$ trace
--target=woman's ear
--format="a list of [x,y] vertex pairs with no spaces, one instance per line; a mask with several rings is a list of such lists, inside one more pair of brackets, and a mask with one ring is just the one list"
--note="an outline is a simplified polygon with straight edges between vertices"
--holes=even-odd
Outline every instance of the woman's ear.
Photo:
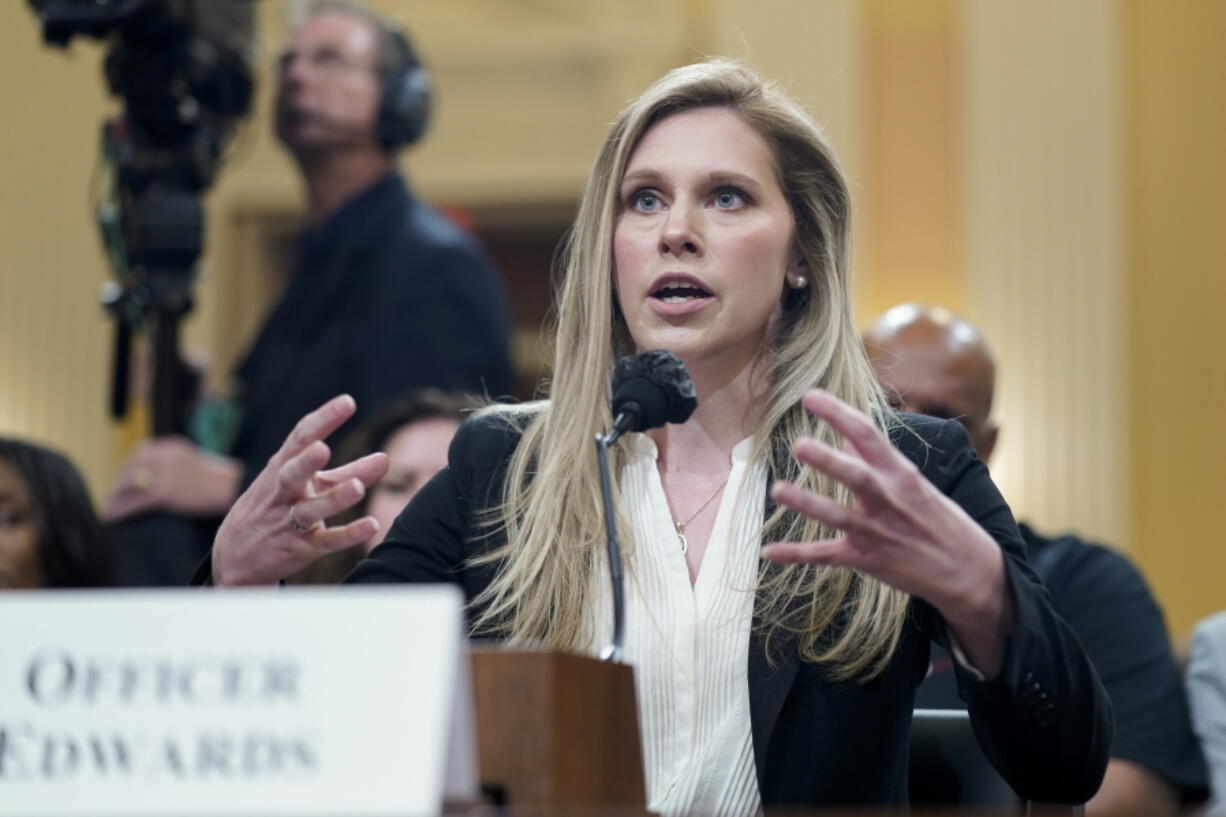
[[807,261],[798,249],[794,249],[785,277],[788,286],[796,290],[805,289],[810,283],[810,276]]

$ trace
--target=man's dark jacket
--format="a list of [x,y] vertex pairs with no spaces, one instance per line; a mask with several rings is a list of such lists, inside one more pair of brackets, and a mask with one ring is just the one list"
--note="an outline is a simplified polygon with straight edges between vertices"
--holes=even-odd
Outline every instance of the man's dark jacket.
[[[258,474],[301,417],[340,393],[352,394],[359,413],[334,436],[339,438],[377,408],[413,388],[428,387],[500,397],[512,390],[509,321],[504,290],[499,277],[476,243],[463,231],[412,195],[399,175],[393,172],[342,206],[325,223],[303,234],[296,246],[292,273],[283,295],[237,372],[240,421],[229,453],[244,463],[244,486]],[[219,519],[192,519],[159,511],[110,525],[108,536],[115,566],[114,583],[125,586],[185,585],[209,547]]]
[[298,246],[294,273],[283,296],[238,372],[242,419],[231,453],[245,463],[249,481],[280,446],[298,419],[338,393],[350,393],[358,403],[359,417],[413,388],[428,387],[501,397],[512,389],[508,314],[504,289],[495,271],[470,236],[411,195],[401,177],[394,172],[342,207],[324,226],[304,235]]

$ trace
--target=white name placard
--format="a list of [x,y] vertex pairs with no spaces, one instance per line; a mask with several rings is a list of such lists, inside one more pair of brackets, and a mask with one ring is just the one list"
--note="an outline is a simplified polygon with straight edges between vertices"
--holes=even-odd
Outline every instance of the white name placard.
[[450,585],[389,588],[334,588],[277,590],[12,592],[0,596],[0,814],[26,817],[262,815],[439,815],[444,798],[469,798],[475,793],[476,772],[468,665],[463,652],[462,594]]

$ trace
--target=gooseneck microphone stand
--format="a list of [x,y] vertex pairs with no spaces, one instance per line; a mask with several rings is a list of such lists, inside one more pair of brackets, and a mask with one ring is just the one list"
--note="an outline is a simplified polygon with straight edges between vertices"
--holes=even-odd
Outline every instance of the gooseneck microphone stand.
[[615,418],[612,429],[606,434],[595,436],[606,530],[607,552],[613,596],[614,629],[611,642],[600,654],[601,660],[622,662],[625,610],[621,551],[614,510],[608,455],[608,447],[628,431],[645,431],[671,423],[683,423],[698,405],[694,386],[682,362],[668,351],[653,350],[636,355],[623,357],[616,364],[613,376],[612,412]]
[[608,462],[608,446],[622,434],[615,423],[614,429],[607,434],[595,436],[605,522],[607,550],[613,598],[613,632],[611,642],[600,654],[601,660],[621,663],[625,614],[623,571],[620,545],[613,505],[610,472]]
[[608,448],[627,431],[639,429],[643,424],[644,409],[635,400],[622,400],[619,405],[623,410],[619,411],[612,428],[608,433],[595,435],[606,533],[606,547],[613,597],[613,634],[610,642],[600,654],[601,660],[621,663],[624,638],[625,606],[622,556],[613,503],[610,472],[608,461]]

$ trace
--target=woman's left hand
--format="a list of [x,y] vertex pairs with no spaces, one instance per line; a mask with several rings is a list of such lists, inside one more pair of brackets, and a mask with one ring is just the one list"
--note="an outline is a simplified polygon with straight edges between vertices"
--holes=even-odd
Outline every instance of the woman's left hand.
[[866,416],[823,390],[810,390],[802,403],[811,414],[825,421],[847,441],[842,451],[811,437],[798,440],[792,450],[797,459],[845,485],[856,499],[851,508],[785,481],[774,484],[771,497],[781,505],[841,531],[842,535],[824,540],[800,543],[774,543],[766,546],[762,555],[777,562],[823,564],[852,568],[933,604],[941,613],[968,659],[989,676],[999,667],[1004,634],[1012,624],[1012,602],[1005,586],[1003,553],[992,537],[951,500],[939,492]]
[[215,537],[212,554],[212,579],[215,586],[273,584],[298,572],[325,554],[365,542],[380,532],[378,522],[369,515],[342,525],[328,526],[325,520],[360,502],[369,486],[374,484],[387,472],[387,456],[379,451],[329,470],[323,470],[331,454],[325,440],[357,411],[353,397],[341,394],[300,419],[283,444],[225,516]]

